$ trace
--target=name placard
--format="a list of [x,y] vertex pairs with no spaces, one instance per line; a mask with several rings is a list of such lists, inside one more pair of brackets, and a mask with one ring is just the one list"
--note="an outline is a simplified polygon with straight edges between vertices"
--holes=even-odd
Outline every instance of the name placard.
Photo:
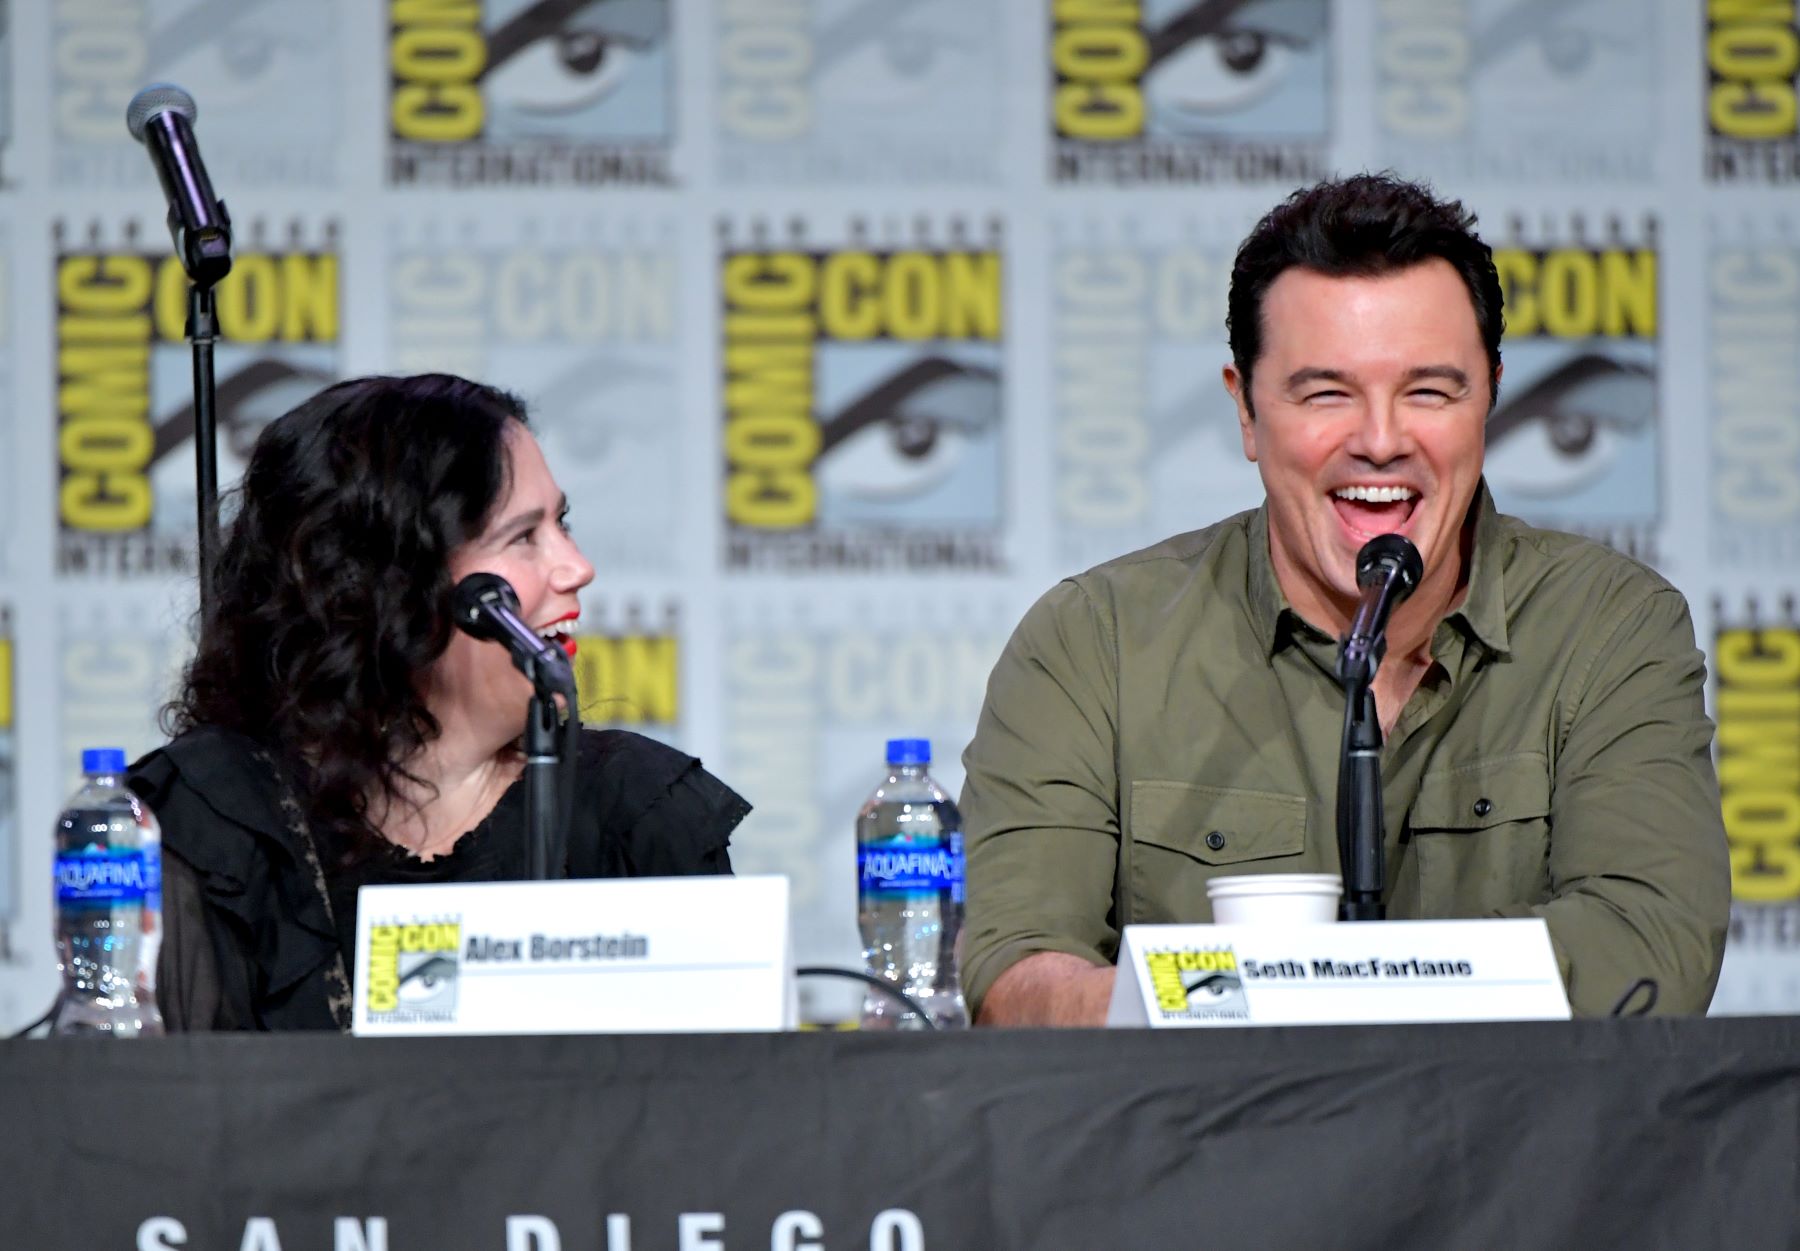
[[353,1030],[356,1035],[431,1035],[526,1033],[751,1031],[793,1028],[796,1010],[785,876],[705,877],[371,886],[359,890]]
[[1125,928],[1107,1024],[1126,1027],[1181,1028],[1265,1025],[1433,1022],[1570,1018],[1570,1009],[1544,921],[1534,918],[1265,926],[1163,925]]

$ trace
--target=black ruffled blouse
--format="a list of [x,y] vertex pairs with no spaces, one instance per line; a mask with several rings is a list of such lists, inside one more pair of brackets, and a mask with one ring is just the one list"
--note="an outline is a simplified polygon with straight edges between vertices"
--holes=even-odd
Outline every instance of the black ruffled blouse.
[[[445,855],[424,862],[396,846],[345,869],[325,868],[337,860],[316,845],[284,772],[260,745],[233,732],[203,727],[184,734],[131,766],[128,784],[155,810],[163,832],[165,931],[158,966],[158,1000],[170,1030],[348,1029],[358,887],[391,883],[522,880],[526,876],[525,785],[521,777],[486,817]],[[568,876],[592,878],[730,873],[729,834],[751,809],[745,801],[684,753],[639,735],[620,730],[583,730],[579,740],[575,803],[569,830]]]

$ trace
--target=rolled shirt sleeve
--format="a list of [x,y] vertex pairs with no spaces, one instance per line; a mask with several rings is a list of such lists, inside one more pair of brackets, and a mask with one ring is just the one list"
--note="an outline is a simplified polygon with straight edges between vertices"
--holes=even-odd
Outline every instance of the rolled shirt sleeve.
[[1655,981],[1658,1012],[1702,1013],[1710,1001],[1722,960],[1730,903],[1729,859],[1711,750],[1713,727],[1704,709],[1705,669],[1684,599],[1664,584],[1627,608],[1611,631],[1596,640],[1555,761],[1552,792],[1552,835],[1547,859],[1552,898],[1546,903],[1500,910],[1545,918],[1577,1015],[1608,1014],[1641,977]]
[[967,846],[968,889],[962,959],[965,991],[974,1012],[1004,969],[1033,952],[1066,952],[1102,965],[1112,963],[1119,938],[1111,914],[1120,831],[1116,753],[1117,666],[1112,624],[1088,593],[1075,583],[1063,582],[1047,593],[1028,611],[992,672],[975,736],[963,755],[966,778],[961,800]]

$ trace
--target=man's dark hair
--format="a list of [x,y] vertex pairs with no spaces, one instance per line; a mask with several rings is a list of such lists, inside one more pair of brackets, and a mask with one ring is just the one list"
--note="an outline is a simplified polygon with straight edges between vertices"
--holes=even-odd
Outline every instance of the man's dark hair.
[[384,842],[367,817],[372,796],[396,796],[410,757],[440,731],[421,694],[420,679],[451,639],[449,558],[456,547],[476,536],[510,480],[505,431],[527,419],[516,396],[448,375],[361,378],[332,385],[268,425],[257,441],[236,497],[237,510],[217,560],[196,653],[164,721],[172,732],[215,725],[253,738],[298,772],[308,825],[345,859],[359,858]]
[[1234,363],[1241,377],[1247,407],[1253,367],[1263,347],[1262,305],[1268,288],[1283,271],[1298,266],[1332,277],[1377,277],[1439,257],[1453,266],[1468,289],[1489,363],[1491,402],[1497,399],[1497,373],[1504,325],[1502,293],[1491,250],[1474,232],[1477,216],[1458,201],[1437,199],[1427,187],[1384,173],[1356,175],[1300,189],[1262,218],[1240,246],[1234,262],[1228,302],[1227,326]]

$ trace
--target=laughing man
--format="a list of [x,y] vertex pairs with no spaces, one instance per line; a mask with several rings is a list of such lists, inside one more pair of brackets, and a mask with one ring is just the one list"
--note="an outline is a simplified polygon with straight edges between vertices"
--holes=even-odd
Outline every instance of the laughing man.
[[1492,257],[1465,208],[1393,177],[1364,175],[1316,185],[1271,210],[1241,245],[1232,273],[1228,322],[1233,361],[1222,373],[1267,496],[1262,507],[1105,564],[1057,585],[1027,613],[992,674],[976,737],[965,754],[969,882],[963,971],[982,1024],[1101,1024],[1111,995],[1120,930],[1128,923],[1209,922],[1208,878],[1256,872],[1338,872],[1334,800],[1344,698],[1334,675],[1337,642],[1358,604],[1354,557],[1372,536],[1399,532],[1418,546],[1425,572],[1392,618],[1374,693],[1382,729],[1388,915],[1395,918],[1544,917],[1576,1013],[1605,1014],[1644,977],[1655,982],[1658,1011],[1703,1012],[1718,977],[1728,913],[1729,870],[1703,697],[1705,672],[1683,596],[1652,571],[1602,546],[1498,514],[1483,483],[1484,427],[1501,383],[1502,295]]

